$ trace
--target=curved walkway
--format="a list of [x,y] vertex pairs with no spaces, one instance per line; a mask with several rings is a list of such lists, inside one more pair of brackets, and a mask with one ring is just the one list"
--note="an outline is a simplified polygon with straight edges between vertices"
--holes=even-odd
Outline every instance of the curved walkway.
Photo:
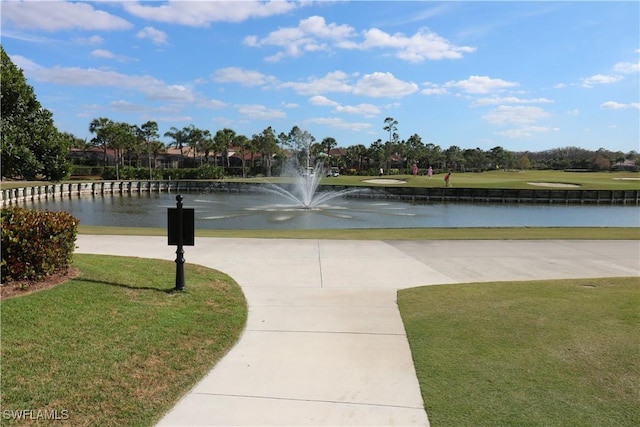
[[[196,238],[196,246],[184,248],[186,261],[223,271],[235,279],[243,289],[249,305],[249,316],[245,331],[236,346],[159,422],[160,426],[212,426],[255,425],[266,426],[429,425],[405,333],[396,303],[396,290],[415,286],[472,282],[625,276],[640,276],[640,241],[360,241]],[[167,245],[166,237],[108,236],[78,235],[78,252],[133,256],[175,260],[175,247]]]

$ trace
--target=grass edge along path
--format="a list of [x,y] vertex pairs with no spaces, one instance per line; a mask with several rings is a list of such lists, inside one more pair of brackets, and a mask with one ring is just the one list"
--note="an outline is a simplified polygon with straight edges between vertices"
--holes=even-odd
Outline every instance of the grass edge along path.
[[[196,230],[196,237],[242,238],[316,239],[357,240],[539,240],[544,239],[577,240],[640,240],[640,228],[636,227],[473,227],[469,228],[408,228],[380,229],[338,229],[254,230]],[[121,227],[93,226],[80,224],[79,229],[80,234],[111,235],[166,236],[168,230],[159,228]]]
[[461,426],[518,425],[627,426],[640,425],[640,367],[638,363],[640,348],[640,284],[637,277],[462,284],[405,289],[398,292],[398,303],[409,341],[426,410],[433,426]]
[[58,416],[57,425],[90,426],[153,425],[219,361],[239,339],[247,320],[247,304],[240,287],[228,276],[218,271],[191,264],[184,264],[189,288],[184,292],[174,293],[175,263],[163,260],[75,254],[73,266],[81,271],[81,276],[53,288],[2,301],[2,373],[1,384],[3,425],[42,425],[44,420],[11,420],[6,411],[33,410],[25,416],[35,417],[38,413]]

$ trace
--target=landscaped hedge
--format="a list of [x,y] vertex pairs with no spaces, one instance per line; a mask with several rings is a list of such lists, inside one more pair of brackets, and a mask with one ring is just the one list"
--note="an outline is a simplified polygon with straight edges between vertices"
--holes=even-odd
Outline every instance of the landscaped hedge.
[[[223,168],[211,165],[203,165],[197,168],[154,169],[151,170],[153,180],[158,180],[162,179],[167,180],[194,179],[220,179],[224,177],[224,173]],[[149,180],[149,168],[140,168],[125,166],[120,167],[117,171],[115,167],[112,166],[104,168],[101,176],[103,180]]]
[[14,280],[39,280],[55,272],[67,270],[71,264],[77,234],[78,220],[67,212],[56,212],[29,210],[17,207],[8,207],[1,210],[2,231],[1,236],[1,249],[2,259],[0,263],[1,277],[3,282]]
[[73,165],[72,167],[71,176],[100,176],[103,174],[104,168],[103,166],[91,166]]

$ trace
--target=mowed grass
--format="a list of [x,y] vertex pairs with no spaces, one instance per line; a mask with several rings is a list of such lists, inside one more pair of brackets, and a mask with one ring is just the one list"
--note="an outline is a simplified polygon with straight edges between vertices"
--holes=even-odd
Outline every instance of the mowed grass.
[[[399,228],[389,229],[383,228],[377,229],[293,229],[283,230],[199,229],[195,231],[196,237],[243,238],[315,239],[356,240],[525,240],[557,239],[570,240],[640,240],[640,228],[634,227],[474,227],[468,228]],[[156,228],[99,226],[79,225],[80,234],[108,235],[166,236],[166,229]]]
[[81,271],[81,276],[51,289],[2,301],[2,371],[1,386],[3,425],[27,425],[36,421],[13,421],[4,415],[9,411],[29,410],[67,413],[68,419],[57,421],[55,425],[91,426],[152,425],[184,395],[237,341],[245,324],[247,315],[246,301],[238,285],[229,277],[217,271],[189,264],[185,265],[186,292],[170,293],[175,284],[175,263],[167,261],[92,255],[75,255],[73,265]]
[[[640,189],[640,173],[623,171],[617,172],[572,172],[549,170],[496,170],[478,173],[472,172],[453,172],[451,179],[452,187],[469,188],[514,189],[544,189],[544,186],[539,186],[534,184],[571,184],[576,185],[578,189],[598,190],[631,190]],[[415,178],[411,174],[385,175],[381,178],[403,181],[396,183],[375,183],[379,176],[359,176],[343,175],[336,177],[321,177],[321,185],[384,187],[394,186],[405,187],[444,187],[444,173],[436,174],[430,179],[424,175],[420,175]],[[282,183],[291,182],[292,177],[264,177],[246,178],[230,177],[219,181],[261,183],[267,182],[274,183]],[[19,188],[31,186],[50,185],[50,182],[36,181],[1,181],[0,186],[4,189]],[[66,181],[76,183],[79,181]]]
[[398,302],[409,340],[426,410],[432,426],[640,426],[640,283],[638,277],[507,283],[483,283],[424,287],[399,291]]
[[[496,170],[479,173],[473,172],[453,172],[451,176],[451,183],[453,187],[466,188],[511,189],[550,189],[554,186],[546,186],[543,184],[569,184],[577,186],[568,188],[594,190],[632,190],[640,188],[640,173],[636,172],[571,172],[548,170]],[[439,173],[430,178],[421,174],[415,178],[411,174],[385,175],[381,178],[403,181],[394,183],[375,183],[379,176],[352,176],[342,175],[338,177],[322,178],[321,185],[384,187],[396,186],[401,187],[444,187],[444,173]],[[289,182],[292,178],[282,177],[254,178],[250,179],[230,178],[229,181],[240,182],[262,182],[266,181],[276,183]]]

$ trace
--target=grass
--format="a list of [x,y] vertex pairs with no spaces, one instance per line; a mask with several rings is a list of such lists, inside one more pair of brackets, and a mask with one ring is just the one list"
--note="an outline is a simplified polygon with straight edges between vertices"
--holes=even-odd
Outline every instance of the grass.
[[398,302],[410,344],[426,410],[433,426],[627,426],[640,425],[640,366],[640,288],[638,278],[621,278],[505,283],[488,283],[424,287],[399,291]]
[[[571,172],[547,170],[511,171],[504,171],[500,170],[477,173],[470,172],[464,173],[452,173],[451,182],[454,187],[470,188],[515,189],[530,189],[540,188],[529,183],[577,184],[581,189],[597,190],[637,190],[640,186],[640,173],[634,172]],[[419,176],[414,179],[412,175],[385,175],[384,178],[396,179],[406,181],[402,183],[393,184],[393,186],[410,187],[443,187],[443,174],[438,174],[429,179],[425,176]],[[342,175],[338,177],[322,178],[321,183],[326,185],[384,187],[391,186],[388,184],[378,184],[366,182],[379,176],[350,176]],[[271,178],[228,178],[222,181],[241,182],[271,182],[276,183],[289,182],[291,178],[281,177],[273,177]],[[2,181],[1,186],[6,189],[52,184],[50,182]]]
[[[184,395],[236,342],[245,324],[247,315],[246,301],[239,287],[231,278],[217,271],[189,264],[185,265],[186,291],[181,293],[168,292],[175,286],[175,263],[166,261],[91,255],[74,255],[74,266],[82,272],[80,277],[53,288],[2,301],[2,367],[1,390],[3,411],[20,410],[55,410],[69,417],[59,425],[87,426],[152,425]],[[12,424],[12,420],[3,419],[3,425]]]
[[[353,229],[277,230],[200,230],[196,230],[196,237],[257,238],[308,239],[365,240],[527,240],[554,239],[573,240],[577,239],[588,240],[640,240],[640,229],[632,227],[491,227],[479,228],[411,228],[389,229]],[[165,228],[118,227],[79,225],[79,232],[83,234],[114,235],[166,236],[167,232]]]
[[[581,189],[596,190],[634,190],[640,188],[640,173],[634,172],[570,172],[549,170],[509,171],[498,170],[479,173],[470,172],[462,173],[454,172],[451,177],[451,182],[454,187],[469,188],[514,189],[528,189],[545,188],[533,185],[530,183],[575,184]],[[408,174],[400,175],[384,175],[383,178],[400,180],[405,182],[390,184],[379,184],[367,182],[379,178],[378,176],[352,176],[342,175],[338,177],[323,178],[321,184],[342,186],[395,187],[443,187],[443,174],[436,174],[430,179],[425,176],[414,177]],[[230,178],[226,181],[241,182],[264,182],[266,178],[243,179],[239,178]],[[267,179],[271,182],[278,183],[286,182],[291,178],[281,177]]]

